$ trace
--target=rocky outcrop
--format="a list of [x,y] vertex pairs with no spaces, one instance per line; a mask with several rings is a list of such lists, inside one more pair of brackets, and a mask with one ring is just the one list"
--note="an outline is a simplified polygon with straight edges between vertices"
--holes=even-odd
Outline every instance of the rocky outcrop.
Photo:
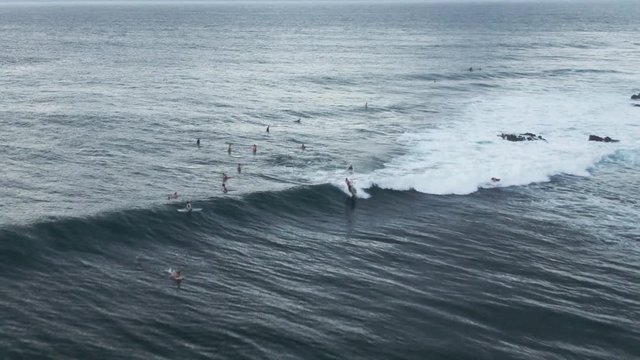
[[619,142],[619,140],[616,140],[609,137],[608,136],[602,137],[595,135],[589,135],[589,141],[606,142]]
[[535,134],[531,133],[527,132],[529,133],[524,133],[516,135],[517,134],[509,134],[501,133],[499,136],[503,139],[509,141],[527,141],[542,140],[547,141],[541,136],[539,136]]

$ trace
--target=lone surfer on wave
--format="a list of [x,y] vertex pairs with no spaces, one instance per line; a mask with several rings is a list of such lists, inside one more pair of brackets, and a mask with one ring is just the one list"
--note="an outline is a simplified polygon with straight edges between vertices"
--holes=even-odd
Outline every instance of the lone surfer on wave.
[[190,201],[187,201],[185,208],[188,213],[191,213],[192,211],[192,205]]
[[347,178],[345,178],[345,181],[348,188],[348,191],[351,193],[352,197],[355,197],[356,193],[356,189],[353,187],[353,183]]

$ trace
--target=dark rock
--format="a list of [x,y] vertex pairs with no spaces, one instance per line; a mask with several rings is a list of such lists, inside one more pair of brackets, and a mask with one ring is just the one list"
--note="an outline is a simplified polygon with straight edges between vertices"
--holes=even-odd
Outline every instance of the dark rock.
[[542,140],[547,141],[543,137],[529,132],[525,133],[523,133],[518,135],[514,134],[507,134],[503,133],[499,135],[504,140],[517,142],[518,141],[527,141]]
[[640,92],[639,94],[635,95],[637,94],[632,94],[631,99],[634,100],[640,100]]
[[595,135],[589,135],[589,141],[606,142],[619,142],[619,140],[616,140],[609,137],[608,136],[602,137]]

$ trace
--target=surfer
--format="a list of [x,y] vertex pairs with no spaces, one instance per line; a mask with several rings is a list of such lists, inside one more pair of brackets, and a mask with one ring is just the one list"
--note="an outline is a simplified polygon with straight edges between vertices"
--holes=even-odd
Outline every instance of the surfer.
[[197,145],[199,148],[200,144],[200,138],[197,138]]
[[227,188],[225,183],[222,184],[223,189],[223,193],[226,193],[224,194],[228,193],[229,190]]
[[501,179],[500,178],[492,177],[491,180],[493,182],[499,182]]
[[348,170],[349,171],[351,171],[352,173],[353,169],[353,165],[349,165]]
[[293,122],[297,123],[301,123],[301,119],[299,117],[298,119]]
[[241,166],[240,162],[237,166],[237,172],[240,173],[241,173]]
[[186,205],[185,207],[186,211],[190,213],[192,210],[192,205],[190,201],[187,201]]
[[223,171],[222,177],[223,175],[223,182],[224,184],[227,180],[231,178],[232,177],[230,177],[225,173]]
[[356,190],[353,186],[352,181],[351,181],[347,178],[345,178],[345,181],[348,188],[348,190],[352,195],[353,198],[354,196],[355,198]]
[[253,154],[255,155],[257,152],[257,145],[255,144],[253,144],[252,149]]
[[228,146],[228,150],[227,151],[230,156],[231,152],[231,145],[229,142]]
[[174,194],[169,194],[168,198],[169,200],[173,199],[177,199],[178,197],[178,193],[176,192],[172,193]]
[[181,271],[177,271],[175,270],[171,272],[170,279],[174,280],[176,283],[178,288],[180,287],[181,283],[184,278],[181,273]]
[[269,133],[270,131],[270,126],[268,125],[266,129],[266,132]]
[[306,148],[306,147],[303,143],[301,146],[302,151],[303,150],[307,149]]

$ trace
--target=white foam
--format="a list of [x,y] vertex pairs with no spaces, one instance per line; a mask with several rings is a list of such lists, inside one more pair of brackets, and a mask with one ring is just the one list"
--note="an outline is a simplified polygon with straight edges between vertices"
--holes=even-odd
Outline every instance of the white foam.
[[[571,95],[557,93],[540,95],[524,94],[510,94],[488,99],[477,100],[469,106],[459,119],[455,119],[446,125],[420,133],[406,133],[397,140],[408,148],[406,154],[390,161],[381,169],[353,178],[358,190],[376,185],[381,188],[399,190],[413,189],[420,192],[434,194],[469,194],[483,187],[523,185],[550,180],[550,176],[558,174],[589,176],[588,169],[604,157],[620,149],[638,149],[640,128],[632,125],[639,112],[620,99],[619,94]],[[500,132],[511,133],[532,132],[546,137],[549,142],[539,141],[511,142],[497,136]],[[588,134],[593,134],[620,139],[620,143],[600,143],[588,141]],[[501,178],[501,182],[491,183],[491,177]]]

